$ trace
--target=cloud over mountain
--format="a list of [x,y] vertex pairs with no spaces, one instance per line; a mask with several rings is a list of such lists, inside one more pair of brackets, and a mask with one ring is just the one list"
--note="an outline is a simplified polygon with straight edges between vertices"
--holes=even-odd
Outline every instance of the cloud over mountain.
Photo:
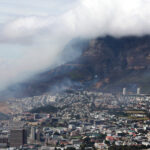
[[[4,19],[2,23],[1,21],[0,28],[0,84],[2,89],[13,83],[22,81],[30,76],[35,74],[49,67],[50,68],[65,62],[65,60],[60,59],[60,55],[63,49],[68,42],[75,38],[88,39],[96,38],[100,36],[102,37],[108,35],[116,37],[129,36],[140,36],[150,34],[150,19],[149,21],[150,13],[150,0],[128,0],[124,1],[116,0],[81,0],[71,1],[63,0],[63,2],[58,0],[55,3],[51,1],[53,0],[47,1],[38,0],[39,4],[38,7],[34,13],[27,13],[21,4],[22,10],[20,15],[19,12],[15,12],[14,16],[7,15],[7,19]],[[31,0],[28,4],[25,5],[26,8],[32,4],[32,6],[37,6],[37,4],[35,4],[35,0]],[[17,5],[17,1],[13,0],[13,5]],[[10,8],[14,6],[9,6],[9,0],[6,5]],[[6,13],[0,15],[0,17],[5,17]],[[49,8],[49,11],[45,11],[44,8]],[[72,55],[76,54],[76,49],[74,51]],[[66,6],[65,2],[70,3]],[[33,11],[36,8],[32,7]],[[46,2],[47,6],[44,6]],[[55,7],[51,7],[52,4]],[[11,53],[11,56],[8,54]],[[57,8],[56,10],[53,8]],[[39,13],[37,13],[39,9]]]

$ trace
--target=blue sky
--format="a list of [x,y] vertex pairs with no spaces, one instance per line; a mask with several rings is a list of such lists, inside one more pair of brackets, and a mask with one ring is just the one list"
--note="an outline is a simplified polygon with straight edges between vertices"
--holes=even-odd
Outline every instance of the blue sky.
[[[0,0],[0,24],[4,24],[10,21],[17,19],[17,18],[35,16],[43,17],[50,16],[56,16],[65,12],[70,9],[75,2],[75,0]],[[0,46],[0,57],[6,58],[13,59],[19,58],[20,56],[24,55],[24,50],[26,46],[27,45],[22,45],[15,43],[1,43]]]
[[4,22],[7,19],[11,19],[15,17],[21,16],[36,15],[56,15],[65,11],[70,8],[70,6],[77,0],[24,0],[1,0],[0,3],[0,19],[1,17]]

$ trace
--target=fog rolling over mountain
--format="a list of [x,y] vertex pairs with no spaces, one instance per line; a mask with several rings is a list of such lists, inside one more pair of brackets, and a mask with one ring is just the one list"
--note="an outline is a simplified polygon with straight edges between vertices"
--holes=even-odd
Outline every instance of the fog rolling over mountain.
[[[9,87],[10,91],[13,93],[18,86],[21,91],[20,85],[22,85],[24,93],[23,95],[31,95],[33,87],[38,87],[36,93],[33,89],[33,94],[38,94],[46,91],[51,88],[51,80],[56,82],[64,78],[71,83],[76,84],[76,76],[78,76],[78,81],[87,82],[94,81],[90,78],[98,74],[98,77],[96,87],[103,87],[99,85],[106,85],[100,81],[104,80],[109,83],[109,71],[107,70],[115,71],[115,65],[117,68],[119,64],[115,63],[118,59],[118,62],[126,60],[122,67],[125,67],[125,70],[136,70],[139,66],[132,67],[132,65],[127,68],[126,63],[132,64],[131,62],[135,63],[134,56],[136,53],[133,49],[140,49],[137,53],[142,53],[138,55],[144,62],[144,68],[141,64],[140,70],[148,68],[146,62],[148,65],[148,51],[143,54],[144,48],[141,48],[144,44],[148,46],[149,37],[142,37],[150,34],[150,20],[148,19],[150,16],[150,0],[128,0],[124,1],[116,0],[75,0],[77,1],[69,0],[55,0],[57,1],[49,0],[42,1],[40,0],[34,0],[22,2],[15,0],[10,1],[8,0],[2,0],[0,3],[1,10],[0,17],[1,20],[0,25],[0,85],[1,92]],[[92,55],[90,54],[88,58],[86,52],[81,55],[82,51],[70,50],[70,48],[64,51],[64,49],[69,42],[75,39],[87,40],[88,41],[92,39],[97,39],[99,36],[105,45],[98,46],[99,52],[92,52],[95,48],[90,45],[85,51],[90,49]],[[46,69],[47,70],[55,73],[57,68],[61,68],[63,70],[57,69],[61,76],[57,77],[51,73],[54,78],[48,76],[48,78],[44,79]],[[76,62],[74,66],[70,65],[66,67],[65,63],[70,62],[79,57],[80,57]],[[81,68],[84,70],[83,66],[87,66],[89,64],[90,69],[86,69],[81,75],[77,73]],[[99,73],[94,69],[96,68],[103,71],[103,73]],[[110,41],[107,41],[107,36],[111,36]],[[76,71],[72,72],[68,75],[71,70],[76,68]],[[130,43],[138,43],[133,46],[128,44]],[[38,77],[33,80],[33,77],[38,74]],[[95,54],[99,57],[98,58],[91,56]],[[116,48],[114,45],[109,43],[116,43]],[[126,40],[122,37],[129,37]],[[99,60],[99,64],[94,62]],[[138,42],[142,44],[139,47]],[[63,53],[67,51],[67,55]],[[129,58],[131,54],[133,58]],[[102,61],[107,56],[106,60]],[[3,95],[7,95],[5,92]],[[124,70],[123,68],[119,70]]]
[[[150,93],[150,89],[149,85],[150,81],[150,36],[136,37],[131,37],[115,38],[108,36],[104,38],[99,38],[92,40],[84,44],[86,45],[83,49],[82,55],[73,61],[71,61],[53,69],[46,71],[35,76],[29,80],[20,84],[16,84],[10,87],[6,90],[1,93],[1,98],[16,97],[24,97],[29,96],[40,95],[46,92],[62,92],[67,89],[72,88],[80,88],[88,90],[95,90],[107,92],[116,92],[114,93],[122,92],[122,87],[127,87],[129,91],[136,93],[136,88],[141,87],[143,93]],[[76,45],[80,45],[79,43]]]

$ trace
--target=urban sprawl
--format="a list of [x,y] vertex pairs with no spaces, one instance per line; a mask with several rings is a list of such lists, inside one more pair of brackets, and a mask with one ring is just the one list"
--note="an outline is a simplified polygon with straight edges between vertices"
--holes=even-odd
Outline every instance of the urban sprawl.
[[[13,99],[6,102],[10,107],[9,120],[0,120],[0,149],[7,149],[34,150],[73,150],[91,150],[100,149],[98,150],[112,149],[116,150],[122,147],[126,149],[146,149],[150,148],[150,95],[141,94],[139,87],[136,94],[128,94],[125,87],[121,94],[101,93],[102,92],[84,91],[70,90],[60,94],[46,94],[41,96],[37,96],[19,99]],[[42,107],[41,111],[37,109],[39,112],[30,111],[40,107]],[[52,110],[48,110],[48,105]]]

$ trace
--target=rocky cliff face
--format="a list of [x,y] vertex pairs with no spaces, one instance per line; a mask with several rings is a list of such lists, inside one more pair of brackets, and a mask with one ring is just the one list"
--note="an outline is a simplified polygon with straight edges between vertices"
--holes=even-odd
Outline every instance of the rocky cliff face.
[[150,67],[150,39],[149,35],[144,37],[127,37],[118,39],[110,37],[95,39],[97,40],[92,40],[89,44],[89,48],[85,51],[81,57],[82,63],[87,65],[83,68],[86,68],[86,70],[90,70],[90,71],[89,75],[91,80],[94,75],[98,76],[97,82],[93,85],[92,83],[92,87],[99,89],[99,88],[104,89],[109,91],[118,90],[118,88],[126,86],[127,87],[132,90],[133,89],[137,87],[142,87],[143,91],[148,92],[149,92],[149,83],[150,79],[149,75]]
[[83,88],[100,90],[109,91],[121,91],[121,87],[126,87],[133,91],[137,87],[141,87],[144,92],[150,92],[150,36],[145,36],[143,37],[132,37],[116,38],[110,37],[100,38],[93,40],[89,41],[88,48],[85,49],[80,57],[74,61],[68,63],[51,70],[38,75],[29,81],[16,86],[14,86],[9,89],[12,93],[19,87],[20,91],[17,93],[19,97],[21,95],[26,96],[39,95],[43,93],[53,89],[53,87],[59,89],[65,86],[66,87],[79,85],[83,85]]
[[104,86],[108,87],[108,86],[117,84],[118,82],[118,87],[123,86],[135,85],[138,86],[143,86],[142,82],[143,83],[145,83],[145,79],[149,78],[150,62],[150,39],[149,35],[144,37],[129,37],[118,39],[113,38],[111,37],[101,38],[94,40],[89,43],[89,48],[85,51],[81,57],[81,63],[85,64],[85,67],[81,70],[85,69],[89,71],[88,75],[89,74],[92,80],[93,75],[97,75],[98,77],[99,82],[96,83],[96,88],[104,87]]

